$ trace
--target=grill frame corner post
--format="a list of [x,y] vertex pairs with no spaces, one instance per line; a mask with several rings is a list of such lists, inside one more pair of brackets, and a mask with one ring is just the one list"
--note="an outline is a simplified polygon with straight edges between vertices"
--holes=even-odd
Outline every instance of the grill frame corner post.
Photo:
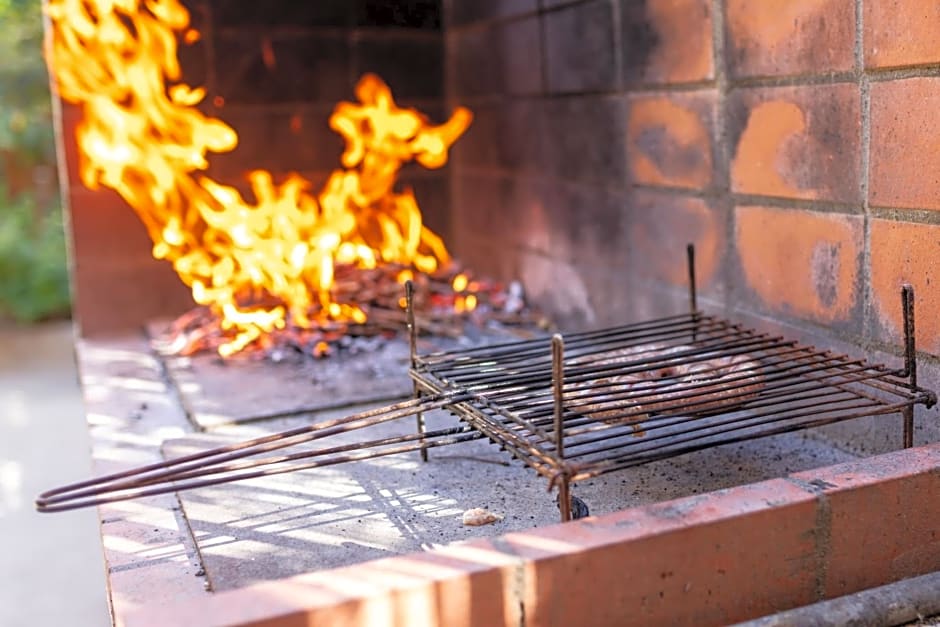
[[[904,356],[905,362],[904,375],[908,380],[910,389],[916,391],[917,387],[916,341],[915,334],[915,305],[914,288],[910,283],[904,283],[901,288],[902,309],[904,324]],[[903,448],[912,448],[914,432],[914,404],[912,403],[902,408],[903,424]]]
[[562,334],[557,333],[552,336],[551,342],[552,364],[552,377],[554,404],[554,418],[555,458],[559,492],[558,497],[558,505],[562,522],[569,522],[572,518],[570,487],[570,476],[564,458],[564,341]]
[[697,340],[697,335],[699,316],[697,300],[697,290],[695,266],[695,248],[694,244],[690,242],[686,246],[689,283],[689,298],[690,312],[693,324],[692,337],[693,342]]
[[[412,373],[417,369],[417,329],[414,308],[414,286],[412,281],[408,279],[405,283],[406,316],[409,339],[410,366]],[[423,411],[415,414],[418,435],[426,434],[426,425]],[[420,457],[423,462],[428,462],[428,450],[423,439],[421,440]],[[417,382],[413,380],[413,399],[419,400],[423,394]]]

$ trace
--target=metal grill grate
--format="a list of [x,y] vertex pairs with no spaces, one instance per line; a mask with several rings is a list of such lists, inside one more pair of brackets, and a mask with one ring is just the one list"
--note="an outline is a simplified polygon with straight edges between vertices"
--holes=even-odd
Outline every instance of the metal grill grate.
[[563,521],[570,517],[569,483],[706,448],[831,424],[861,417],[900,413],[903,417],[903,446],[913,446],[913,408],[918,404],[933,407],[937,395],[917,386],[912,288],[906,284],[901,291],[905,325],[905,368],[896,370],[755,331],[697,310],[693,247],[688,247],[691,313],[603,330],[481,348],[419,356],[415,350],[414,318],[409,319],[412,335],[412,375],[417,393],[462,395],[471,399],[448,406],[452,412],[559,487]]
[[[577,480],[717,445],[813,427],[864,416],[895,413],[918,403],[932,403],[932,393],[909,385],[905,373],[756,332],[721,319],[697,313],[595,332],[570,335],[563,340],[564,350],[560,433],[555,425],[557,379],[553,375],[553,343],[558,348],[562,340],[555,338],[417,357],[411,376],[427,393],[462,392],[473,399],[448,407],[477,429],[510,450],[542,474],[554,477],[561,469]],[[658,373],[681,366],[700,366],[699,380],[663,375],[636,379],[636,385],[623,386],[609,380],[616,376]],[[747,356],[744,368],[726,374],[708,364],[735,356]],[[610,352],[635,350],[653,343],[657,349],[609,363]],[[563,442],[563,458],[557,452],[559,433]]]

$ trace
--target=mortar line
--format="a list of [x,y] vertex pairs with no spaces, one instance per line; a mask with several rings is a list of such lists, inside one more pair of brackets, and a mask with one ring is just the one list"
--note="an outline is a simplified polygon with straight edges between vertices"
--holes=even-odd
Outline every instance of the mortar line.
[[[820,74],[807,73],[782,76],[752,76],[730,79],[729,83],[735,87],[777,87],[848,83],[853,84],[858,82],[859,71],[857,66],[850,70]],[[866,71],[874,82],[908,78],[927,77],[937,76],[940,71],[940,65],[934,64],[905,67],[881,68],[871,68]]]
[[[803,199],[775,196],[766,196],[758,194],[736,194],[732,193],[727,195],[736,205],[757,205],[778,208],[799,209],[825,213],[835,213],[847,215],[854,215],[862,213],[858,203],[847,203],[832,201]],[[712,189],[697,189],[672,186],[664,186],[644,184],[634,184],[633,188],[654,192],[659,192],[671,195],[717,200],[722,198],[723,194]]]
[[784,76],[751,76],[735,78],[728,81],[732,86],[753,88],[760,87],[777,87],[848,83],[854,83],[856,78],[855,71],[830,72],[824,74],[814,73],[793,74]]
[[932,64],[904,67],[880,68],[875,67],[866,69],[866,74],[871,82],[879,82],[897,80],[910,78],[935,77],[940,73],[940,64]]
[[[731,163],[733,156],[733,148],[730,144],[727,126],[729,82],[725,60],[726,56],[724,0],[712,0],[712,56],[716,95],[714,127],[713,164],[713,187],[716,193],[717,209],[726,211],[725,232],[726,250],[730,251],[734,245],[736,228],[735,208],[731,192]],[[724,296],[723,309],[725,316],[732,311],[732,302],[734,297],[731,276],[735,271],[731,266],[732,255],[725,254],[724,263]]]
[[865,68],[864,47],[864,0],[855,0],[856,31],[855,54],[856,73],[858,77],[860,105],[860,171],[859,175],[863,220],[863,243],[859,276],[862,323],[860,331],[862,343],[870,341],[874,338],[872,307],[871,270],[871,224],[872,220],[870,198],[871,112],[870,83]]
[[898,221],[910,222],[935,225],[940,223],[940,211],[932,209],[897,208],[876,206],[869,203],[868,208],[872,218],[880,218]]
[[540,87],[539,92],[535,97],[540,100],[550,96],[549,92],[548,69],[547,46],[546,38],[547,26],[546,28],[545,9],[540,1],[537,10],[536,18],[538,22],[539,36],[539,51]]
[[[608,0],[611,6],[613,46],[615,56],[614,60],[615,82],[615,89],[619,92],[624,92],[625,88],[623,74],[622,24],[621,9],[621,2],[618,0]],[[624,146],[625,151],[627,146]]]
[[496,536],[491,539],[491,543],[500,553],[514,558],[514,562],[512,566],[512,584],[510,588],[511,597],[510,602],[515,604],[518,608],[519,613],[518,620],[518,627],[526,627],[525,597],[526,583],[526,568],[527,560],[518,554],[510,543],[500,536]]
[[207,566],[195,534],[193,527],[185,510],[179,493],[173,493],[173,497],[177,505],[172,509],[180,532],[181,541],[187,553],[187,557],[198,562],[195,576],[199,576],[201,570],[204,588],[207,592],[211,592],[216,589],[212,582]]
[[828,566],[831,549],[831,530],[832,516],[831,505],[825,491],[826,487],[834,487],[824,482],[805,481],[788,475],[784,480],[817,497],[816,498],[815,517],[813,539],[814,537],[814,556],[816,560],[814,591],[817,600],[823,600],[827,598],[826,582],[828,574]]
[[[740,205],[757,205],[783,209],[794,209],[861,217],[865,210],[861,201],[850,203],[750,194],[727,194],[715,188],[701,189],[633,183],[628,186],[613,186],[595,181],[591,181],[545,177],[542,172],[532,169],[510,169],[483,166],[476,164],[465,164],[460,167],[460,176],[466,178],[512,179],[517,182],[528,183],[552,182],[567,188],[600,192],[614,196],[624,197],[632,190],[678,197],[720,201],[727,195],[732,203]],[[931,209],[919,209],[898,207],[876,206],[869,203],[867,208],[872,218],[881,218],[921,224],[940,225],[940,211]],[[425,175],[433,179],[434,173]]]

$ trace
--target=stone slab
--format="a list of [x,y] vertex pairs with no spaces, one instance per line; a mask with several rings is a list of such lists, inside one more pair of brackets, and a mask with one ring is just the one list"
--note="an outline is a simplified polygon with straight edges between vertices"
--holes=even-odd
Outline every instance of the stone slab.
[[389,342],[372,353],[340,354],[323,360],[301,359],[278,362],[238,359],[224,361],[216,355],[202,354],[191,357],[163,357],[169,377],[177,390],[184,408],[191,420],[201,429],[212,429],[228,424],[260,420],[312,411],[405,397],[411,393],[412,386],[407,373],[409,360],[408,346],[403,340]]
[[[192,428],[164,376],[163,369],[141,332],[104,338],[83,339],[76,343],[76,352],[87,421],[91,437],[92,474],[96,476],[122,471],[162,460],[160,447],[163,441],[191,432]],[[206,583],[193,539],[175,494],[100,505],[97,509],[110,600],[114,616],[119,616],[148,602],[199,597],[206,595]],[[68,482],[88,479],[85,474],[69,478]],[[70,514],[49,514],[66,517]]]
[[[240,355],[224,360],[215,354],[205,353],[187,357],[164,355],[160,358],[190,420],[201,430],[214,429],[224,425],[269,419],[366,403],[405,398],[412,394],[412,384],[408,374],[410,354],[407,340],[400,336],[393,338],[358,338],[352,342],[350,350],[342,350],[326,359],[314,359],[296,354],[283,354],[276,360]],[[419,352],[423,353],[518,340],[516,333],[536,333],[530,329],[515,330],[509,327],[480,329],[467,324],[467,335],[458,339],[436,338],[419,338]],[[164,321],[149,324],[149,336],[157,338],[166,326]]]

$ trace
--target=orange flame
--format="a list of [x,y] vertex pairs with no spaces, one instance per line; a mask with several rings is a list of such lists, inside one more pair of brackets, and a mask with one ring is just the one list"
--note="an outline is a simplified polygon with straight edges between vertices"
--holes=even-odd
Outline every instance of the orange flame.
[[236,132],[221,120],[206,116],[196,108],[206,91],[181,82],[176,37],[192,43],[200,34],[189,26],[189,13],[175,0],[49,0],[47,11],[52,26],[47,42],[47,57],[61,98],[82,107],[83,118],[76,131],[82,183],[93,190],[101,186],[116,190],[139,215],[154,242],[153,256],[170,261],[199,304],[209,305],[234,337],[218,350],[224,356],[231,355],[276,328],[290,323],[304,328],[325,320],[365,322],[368,313],[358,306],[333,302],[330,292],[337,263],[369,268],[381,263],[397,263],[430,273],[451,261],[442,240],[422,224],[421,213],[411,190],[393,191],[401,165],[413,159],[429,169],[445,165],[449,147],[468,127],[473,114],[459,107],[448,121],[436,127],[417,111],[397,107],[387,86],[377,76],[365,75],[354,90],[359,103],[340,102],[330,119],[330,126],[346,139],[341,168],[334,171],[318,195],[311,194],[309,182],[295,173],[277,185],[269,172],[257,170],[248,174],[255,202],[246,201],[237,190],[206,177],[207,154],[231,151],[239,141]]

